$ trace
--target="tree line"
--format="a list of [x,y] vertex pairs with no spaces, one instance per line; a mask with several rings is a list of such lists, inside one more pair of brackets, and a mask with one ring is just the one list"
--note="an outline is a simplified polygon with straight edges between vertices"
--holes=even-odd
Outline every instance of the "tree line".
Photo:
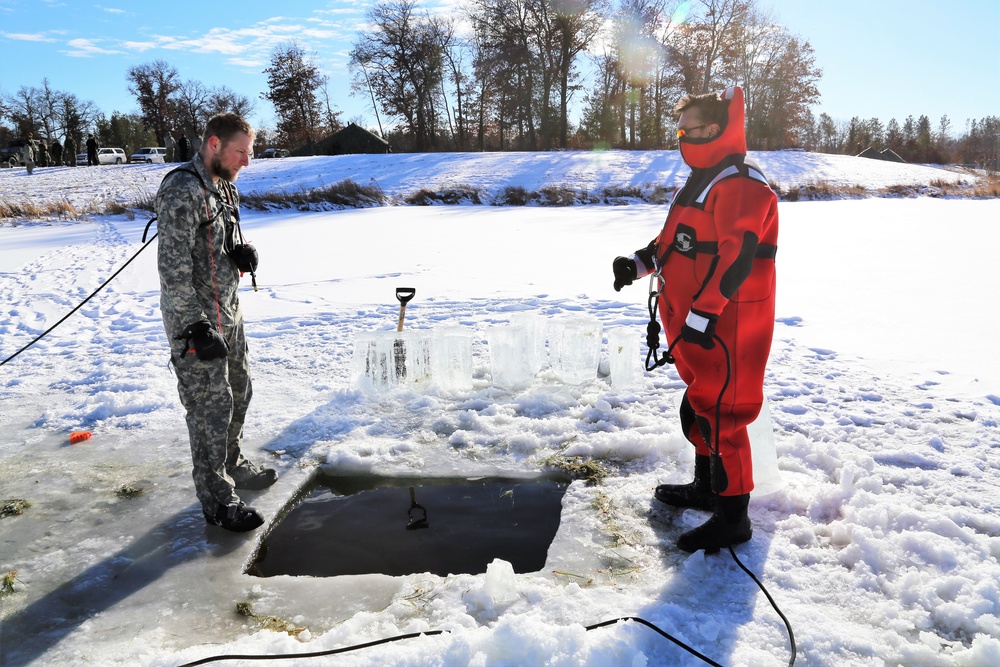
[[[791,33],[751,0],[461,0],[458,13],[442,17],[420,8],[417,0],[381,0],[368,10],[366,28],[357,34],[349,56],[352,92],[370,101],[381,133],[397,151],[474,150],[545,150],[563,148],[674,149],[673,104],[685,93],[718,90],[737,84],[744,88],[748,147],[754,150],[793,148],[855,155],[868,147],[892,150],[908,161],[997,164],[998,118],[972,120],[963,137],[951,138],[951,121],[945,116],[933,128],[926,115],[882,124],[877,118],[838,123],[824,113],[816,119],[810,110],[819,99],[818,82],[822,75],[809,42]],[[96,132],[102,145],[163,145],[168,137],[199,136],[208,117],[222,111],[251,114],[255,101],[224,87],[210,88],[195,80],[183,80],[172,64],[158,60],[129,68],[126,83],[140,111],[105,117],[93,103],[51,88],[47,82],[0,97],[0,120],[9,119],[14,127],[0,126],[0,142],[32,132],[48,137],[81,136],[85,129]],[[341,128],[340,114],[315,55],[293,41],[275,46],[267,69],[267,90],[259,94],[275,108],[276,128],[258,130],[258,142],[308,150],[316,141]]]
[[190,140],[201,136],[206,120],[217,113],[232,111],[247,115],[253,111],[254,106],[251,100],[225,87],[210,88],[196,80],[182,81],[176,68],[164,61],[158,60],[151,63],[131,67],[127,74],[128,89],[135,97],[139,113],[123,113],[115,110],[107,117],[93,101],[83,100],[72,93],[53,89],[47,79],[43,79],[40,86],[21,86],[14,94],[0,95],[0,121],[9,120],[12,126],[0,125],[0,145],[22,143],[28,135],[47,142],[72,138],[77,147],[82,146],[86,137],[92,133],[101,145],[134,149],[144,146],[166,146],[168,136],[177,142],[183,136]]
[[944,164],[957,163],[1000,171],[1000,116],[988,116],[981,119],[970,119],[965,132],[957,137],[952,136],[952,122],[946,114],[934,125],[925,114],[915,118],[910,114],[901,125],[894,117],[884,124],[878,118],[862,119],[856,116],[849,121],[836,122],[825,112],[807,127],[802,137],[802,147],[810,151],[856,155],[869,147],[878,151],[891,150],[907,162]]
[[[359,34],[351,53],[354,90],[370,96],[376,111],[401,121],[400,135],[415,149],[524,150],[598,146],[645,149],[673,147],[673,104],[683,93],[719,90],[738,83],[746,94],[748,140],[752,148],[771,149],[793,144],[810,120],[809,108],[818,98],[817,82],[822,72],[815,65],[812,47],[776,23],[751,0],[702,0],[678,3],[670,0],[509,0],[465,0],[461,7],[472,33],[459,35],[456,16],[434,16],[418,9],[417,0],[381,0],[368,13],[369,30]],[[569,116],[572,99],[582,100],[582,116],[575,126]]]

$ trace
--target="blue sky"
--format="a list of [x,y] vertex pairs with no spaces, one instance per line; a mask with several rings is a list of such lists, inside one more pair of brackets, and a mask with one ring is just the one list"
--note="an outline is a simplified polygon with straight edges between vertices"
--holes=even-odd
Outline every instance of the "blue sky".
[[[344,121],[357,120],[370,127],[376,124],[368,98],[351,95],[347,63],[351,46],[372,2],[345,0],[220,2],[108,0],[99,3],[73,0],[0,0],[0,92],[13,93],[21,86],[38,86],[47,76],[50,86],[96,102],[104,112],[136,110],[134,99],[127,91],[126,74],[129,67],[162,58],[178,68],[182,79],[196,79],[209,86],[225,85],[258,101],[253,123],[273,125],[273,110],[258,94],[267,87],[263,70],[275,45],[294,38],[312,53],[331,81],[330,90]],[[759,7],[771,10],[776,21],[812,44],[823,77],[818,84],[822,99],[814,110],[844,121],[853,116],[903,120],[909,115],[927,114],[934,125],[947,113],[954,132],[964,131],[967,119],[1000,114],[1000,0],[954,0],[948,3],[919,0],[758,0]],[[423,4],[430,9],[456,12],[460,0],[432,0]]]

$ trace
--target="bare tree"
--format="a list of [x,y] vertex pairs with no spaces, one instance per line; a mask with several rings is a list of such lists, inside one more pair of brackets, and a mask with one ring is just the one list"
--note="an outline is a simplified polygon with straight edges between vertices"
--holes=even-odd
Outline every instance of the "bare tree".
[[369,89],[386,114],[403,119],[418,151],[426,151],[434,145],[437,125],[435,103],[443,73],[443,56],[438,26],[426,16],[416,17],[414,0],[389,0],[375,5],[368,13],[368,20],[373,27],[370,32],[361,33],[351,52],[351,63],[354,68],[354,86],[356,90]]
[[198,80],[189,80],[182,83],[178,88],[173,99],[176,110],[176,116],[177,127],[184,135],[200,135],[205,119],[211,92]]
[[340,120],[341,111],[336,110],[331,101],[331,97],[329,89],[329,78],[324,76],[323,84],[321,90],[323,113],[327,131],[331,133],[338,131],[342,128],[342,124]]
[[39,89],[31,86],[20,86],[16,93],[8,97],[8,106],[10,110],[10,116],[19,135],[24,136],[28,134],[38,134],[43,130],[42,115],[43,104]]
[[473,0],[469,12],[476,36],[478,52],[475,65],[477,74],[487,72],[493,83],[494,91],[489,97],[498,127],[501,147],[505,145],[504,137],[509,129],[515,131],[517,149],[535,149],[538,144],[536,131],[542,121],[543,110],[546,106],[543,54],[538,45],[547,43],[544,35],[539,34],[537,22],[539,0]]
[[[718,68],[719,74],[726,74],[722,82],[743,85],[746,102],[747,141],[751,148],[765,150],[802,144],[802,135],[813,123],[809,109],[819,97],[816,83],[822,71],[815,67],[812,46],[791,35],[768,15],[749,6],[744,13],[742,22],[731,31],[732,46],[730,50],[730,59]],[[881,143],[882,127],[868,127],[869,140],[874,146]]]
[[588,48],[598,34],[606,18],[608,9],[605,0],[552,0],[556,13],[554,24],[557,37],[557,57],[555,64],[559,98],[558,127],[558,142],[561,148],[567,147],[568,137],[568,107],[570,98],[575,88],[572,84],[575,77],[578,56]]
[[172,102],[173,95],[181,86],[177,69],[165,61],[157,60],[151,63],[135,66],[129,69],[127,75],[129,91],[135,96],[141,111],[141,117],[146,126],[153,130],[159,145],[163,145],[165,137],[173,128],[175,121],[175,106]]
[[[208,119],[215,115],[223,113],[234,113],[245,118],[252,114],[256,106],[253,99],[237,93],[224,85],[210,89],[203,118]],[[199,128],[200,133],[203,128]]]

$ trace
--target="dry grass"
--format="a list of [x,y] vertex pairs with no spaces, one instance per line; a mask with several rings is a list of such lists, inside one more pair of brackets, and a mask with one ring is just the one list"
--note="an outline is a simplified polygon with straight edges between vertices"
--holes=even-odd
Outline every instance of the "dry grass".
[[[1000,173],[985,174],[969,172],[968,177],[956,182],[939,178],[924,185],[894,185],[873,190],[861,185],[841,186],[822,179],[785,187],[771,180],[770,185],[781,201],[810,201],[883,197],[1000,198]],[[623,205],[640,202],[662,205],[669,204],[674,194],[674,188],[648,184],[644,187],[607,185],[597,195],[562,185],[544,187],[536,191],[530,191],[521,186],[506,186],[489,201],[493,206],[565,206],[595,204]],[[82,205],[72,203],[65,197],[58,201],[38,204],[27,197],[0,196],[0,224],[17,225],[19,221],[46,220],[83,220],[89,215],[122,215],[134,221],[137,211],[154,212],[156,195],[139,189],[129,197],[113,200],[102,199]],[[333,210],[379,206],[392,203],[377,184],[362,186],[348,178],[337,183],[310,190],[247,193],[242,196],[242,205],[249,209],[262,211],[292,208],[300,210]],[[466,184],[437,190],[425,188],[396,201],[412,205],[481,205],[491,198],[480,189]]]
[[529,204],[538,199],[538,194],[527,191],[523,186],[507,186],[494,198],[493,205],[498,206],[524,206]]
[[840,199],[856,199],[868,197],[871,193],[867,188],[861,185],[845,186],[839,186],[824,180],[814,180],[795,186],[791,186],[787,190],[772,182],[772,190],[773,188],[781,201],[814,201]]
[[578,203],[577,195],[577,191],[564,186],[545,186],[538,193],[538,201],[541,206],[571,206]]
[[626,205],[638,201],[645,201],[645,196],[641,188],[637,186],[607,186],[602,189],[600,198],[603,203],[613,205]]
[[8,221],[15,226],[19,220],[83,220],[89,215],[107,216],[112,215],[125,215],[130,221],[135,219],[137,210],[153,212],[155,208],[155,194],[139,191],[133,194],[132,200],[95,200],[82,205],[73,204],[66,198],[56,201],[39,204],[26,197],[15,199],[8,197],[0,197],[0,223]]
[[116,496],[121,499],[130,499],[138,497],[144,493],[144,488],[132,485],[132,484],[127,483],[120,486],[115,492]]
[[588,460],[578,456],[569,457],[556,454],[547,458],[543,463],[543,467],[550,468],[555,468],[563,471],[573,478],[584,480],[588,486],[598,485],[607,477],[609,472],[607,467],[598,461]]
[[15,592],[14,583],[21,581],[17,578],[18,570],[10,570],[2,575],[0,578],[0,598]]
[[19,499],[4,500],[2,505],[0,505],[0,518],[4,518],[10,516],[15,516],[23,514],[25,509],[30,508],[31,504],[27,500]]
[[434,191],[425,188],[405,197],[404,200],[407,204],[423,206],[434,205],[459,205],[463,204],[482,205],[480,190],[469,185],[458,185],[438,191]]
[[976,198],[995,198],[1000,197],[1000,174],[996,173],[992,173],[987,176],[980,179],[972,186],[972,196]]
[[276,191],[261,193],[249,193],[241,195],[241,204],[250,209],[263,211],[280,208],[295,208],[299,210],[337,210],[349,208],[364,208],[386,204],[386,197],[377,185],[363,186],[349,179],[346,179],[337,183],[309,190],[303,189],[294,192]]
[[288,621],[272,616],[259,615],[254,610],[250,602],[238,602],[236,605],[236,611],[238,615],[248,618],[254,621],[259,628],[277,632],[284,632],[292,636],[297,636],[303,632],[306,628],[302,627],[298,627]]

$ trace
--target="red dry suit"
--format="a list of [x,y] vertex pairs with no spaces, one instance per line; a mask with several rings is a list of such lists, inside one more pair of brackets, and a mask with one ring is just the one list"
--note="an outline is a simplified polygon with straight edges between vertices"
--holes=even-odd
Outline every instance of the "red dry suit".
[[726,355],[720,344],[709,350],[681,339],[673,349],[677,370],[688,387],[680,410],[686,437],[695,445],[697,454],[710,455],[705,435],[715,440],[717,405],[721,405],[718,426],[719,452],[729,484],[717,490],[723,496],[748,494],[753,488],[752,465],[747,426],[759,415],[763,400],[763,382],[773,334],[775,299],[775,258],[778,230],[777,198],[758,167],[746,157],[743,91],[735,86],[721,94],[729,103],[728,120],[719,134],[710,139],[680,139],[680,152],[692,173],[672,203],[663,229],[653,243],[655,264],[660,273],[659,309],[669,343],[677,340],[690,312],[718,316],[715,331],[731,354],[731,378],[720,403],[719,398],[727,377]]

